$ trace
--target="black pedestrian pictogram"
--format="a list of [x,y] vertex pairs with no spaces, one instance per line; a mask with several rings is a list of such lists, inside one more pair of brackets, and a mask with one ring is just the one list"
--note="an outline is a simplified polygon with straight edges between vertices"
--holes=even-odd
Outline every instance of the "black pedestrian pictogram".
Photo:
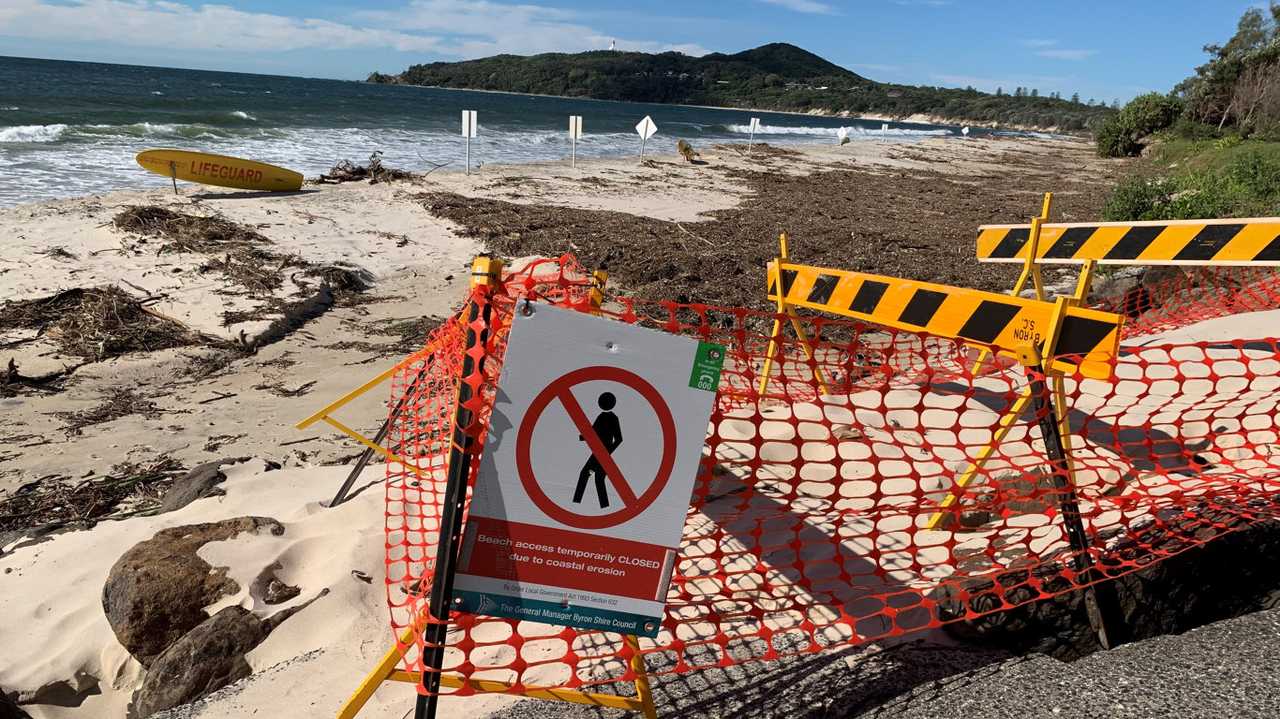
[[[598,399],[598,405],[602,411],[591,425],[592,431],[610,455],[623,441],[619,420],[616,414],[611,411],[616,404],[616,397],[611,392],[603,392]],[[587,488],[589,478],[594,474],[600,507],[606,509],[609,505],[606,484],[606,471],[593,451],[581,471],[573,499],[573,503],[580,503]],[[579,434],[579,441],[586,441],[583,436]]]

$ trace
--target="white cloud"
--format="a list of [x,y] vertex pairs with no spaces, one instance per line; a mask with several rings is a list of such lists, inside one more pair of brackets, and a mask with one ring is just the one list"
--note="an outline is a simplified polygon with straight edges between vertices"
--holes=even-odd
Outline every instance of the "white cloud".
[[1058,41],[1054,39],[1025,39],[1020,41],[1021,44],[1027,47],[1036,48],[1042,48],[1051,47],[1057,45]]
[[[192,51],[217,51],[253,54],[305,49],[342,49],[375,48],[467,58],[505,52],[576,51],[607,48],[614,38],[572,21],[570,12],[550,7],[455,0],[413,0],[398,10],[356,14],[349,23],[245,11],[219,4],[194,5],[163,0],[0,0],[0,34],[40,40],[63,40]],[[618,48],[646,51],[678,50],[690,54],[705,54],[708,50],[696,45],[672,45],[651,41],[617,38]]]
[[813,14],[835,14],[834,8],[827,4],[813,0],[759,0],[760,2],[780,6],[797,12]]
[[1037,56],[1053,59],[1076,61],[1081,61],[1098,54],[1098,50],[1088,49],[1046,49],[1035,52]]
[[616,37],[605,34],[575,21],[575,14],[562,9],[539,5],[457,0],[411,0],[407,5],[393,10],[357,12],[354,18],[375,26],[439,34],[445,37],[439,51],[455,57],[472,58],[501,53],[530,54],[544,52],[575,52],[596,49],[607,49],[615,40],[618,49],[648,52],[677,51],[692,55],[706,54],[708,50],[696,44],[676,44]]

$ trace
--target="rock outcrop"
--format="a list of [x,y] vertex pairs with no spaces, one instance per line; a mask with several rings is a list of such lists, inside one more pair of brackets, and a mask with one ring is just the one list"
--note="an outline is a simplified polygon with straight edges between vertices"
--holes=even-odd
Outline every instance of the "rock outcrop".
[[242,517],[218,522],[182,526],[162,530],[153,537],[136,545],[119,558],[111,570],[103,590],[103,608],[109,623],[121,644],[146,667],[181,637],[209,618],[202,608],[239,589],[238,585],[225,576],[225,570],[215,569],[197,555],[197,549],[209,542],[227,540],[243,532],[257,532],[265,529],[276,535],[284,534],[284,526],[274,519],[259,517]]

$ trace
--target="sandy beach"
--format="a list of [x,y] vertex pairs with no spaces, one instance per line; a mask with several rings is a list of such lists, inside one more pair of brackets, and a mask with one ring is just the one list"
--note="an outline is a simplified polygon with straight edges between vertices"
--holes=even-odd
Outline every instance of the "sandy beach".
[[[483,250],[518,256],[574,252],[589,266],[609,265],[614,293],[764,307],[763,266],[780,231],[789,231],[801,261],[991,288],[1008,285],[1009,269],[978,266],[971,258],[978,223],[1019,221],[1037,210],[1040,191],[1055,190],[1062,220],[1095,219],[1117,163],[1098,160],[1083,141],[1038,139],[930,140],[908,145],[870,142],[838,146],[700,148],[702,164],[688,164],[673,156],[551,163],[446,171],[388,183],[308,184],[302,192],[276,196],[179,186],[180,192],[133,189],[0,211],[0,228],[11,241],[0,259],[0,371],[10,367],[0,395],[0,502],[26,501],[39,510],[0,525],[1,629],[0,689],[15,695],[33,717],[118,717],[145,680],[146,669],[118,641],[102,610],[103,585],[116,558],[164,528],[252,515],[277,521],[282,532],[254,531],[202,545],[197,555],[233,581],[236,588],[203,609],[209,615],[233,604],[265,616],[301,607],[246,656],[254,674],[173,717],[330,716],[388,645],[380,465],[366,469],[356,499],[336,510],[324,508],[361,447],[320,426],[298,433],[294,423],[418,349],[430,328],[454,311],[464,295],[470,259]],[[220,493],[168,513],[154,513],[157,498],[185,471],[214,460],[228,460]],[[151,330],[117,347],[71,320],[87,310],[131,313]],[[230,245],[205,245],[162,231],[183,224],[164,212],[138,215],[137,206],[232,223]],[[386,416],[387,388],[366,394],[340,412],[347,425],[371,434]],[[489,696],[449,699],[443,717],[483,717],[517,700]],[[402,717],[412,702],[408,687],[381,689],[362,717]],[[1223,339],[1235,336],[1256,319],[1182,330],[1178,338]],[[262,572],[273,565],[276,579],[301,591],[285,602],[267,604]]]

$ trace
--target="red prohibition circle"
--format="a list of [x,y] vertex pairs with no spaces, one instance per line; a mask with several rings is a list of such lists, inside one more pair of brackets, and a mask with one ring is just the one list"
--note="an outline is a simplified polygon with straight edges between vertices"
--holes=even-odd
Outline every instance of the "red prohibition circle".
[[[674,463],[676,434],[673,416],[661,395],[649,382],[629,370],[608,366],[584,367],[568,373],[552,382],[535,397],[524,414],[516,437],[515,460],[520,481],[535,505],[549,517],[567,526],[583,529],[598,529],[618,525],[639,515],[657,499],[669,481]],[[662,451],[656,475],[646,490],[632,501],[627,501],[626,494],[632,494],[625,478],[614,471],[606,471],[606,475],[623,503],[623,508],[604,515],[579,515],[558,505],[543,492],[533,471],[530,455],[533,431],[542,414],[552,401],[559,399],[596,457],[607,470],[617,470],[616,466],[608,452],[601,453],[593,444],[594,433],[570,391],[573,386],[590,381],[611,381],[630,387],[647,400],[657,417],[662,437]]]

